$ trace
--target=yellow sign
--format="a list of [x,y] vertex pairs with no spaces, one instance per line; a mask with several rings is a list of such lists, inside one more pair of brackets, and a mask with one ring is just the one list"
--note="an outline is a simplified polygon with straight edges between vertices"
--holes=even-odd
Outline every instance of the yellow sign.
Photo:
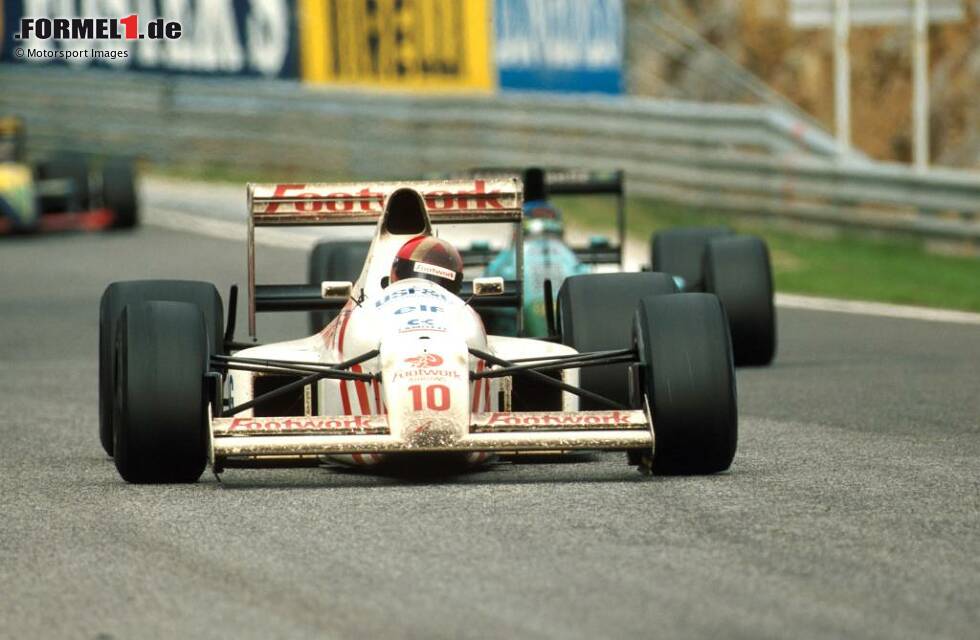
[[487,0],[300,0],[301,76],[308,83],[365,84],[395,88],[422,89],[474,89],[487,90],[491,88],[490,51],[490,15]]

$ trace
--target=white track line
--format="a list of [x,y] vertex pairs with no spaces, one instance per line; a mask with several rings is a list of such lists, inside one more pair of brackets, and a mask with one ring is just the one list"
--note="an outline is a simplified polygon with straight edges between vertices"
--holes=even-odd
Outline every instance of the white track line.
[[962,311],[890,304],[866,301],[856,301],[815,297],[784,293],[776,293],[775,302],[779,307],[885,317],[964,324],[980,324],[980,314]]
[[[964,324],[980,325],[980,314],[954,310],[938,309],[863,301],[857,301],[807,296],[777,292],[775,296],[775,305],[785,308],[854,314],[859,315]],[[227,240],[245,241],[246,229],[244,223],[228,220],[220,220],[170,209],[155,207],[147,211],[146,224]],[[257,245],[308,252],[315,244],[319,237],[295,231],[276,229],[262,229],[256,238]]]
[[[224,240],[245,242],[248,233],[244,222],[217,219],[170,209],[155,207],[147,211],[145,223],[152,226],[193,233]],[[306,251],[311,250],[318,240],[316,236],[280,229],[263,228],[256,236],[256,244],[270,247]]]

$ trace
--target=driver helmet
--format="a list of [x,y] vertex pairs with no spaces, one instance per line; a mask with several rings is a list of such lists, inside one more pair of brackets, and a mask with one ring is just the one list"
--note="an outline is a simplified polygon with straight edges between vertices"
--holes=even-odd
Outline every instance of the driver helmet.
[[541,201],[526,203],[524,207],[523,226],[525,234],[531,236],[540,235],[563,236],[564,227],[560,210],[549,203]]
[[408,278],[422,278],[435,282],[455,294],[459,293],[463,279],[463,260],[459,252],[451,243],[433,236],[418,236],[407,241],[398,251],[392,265],[389,281],[393,283]]

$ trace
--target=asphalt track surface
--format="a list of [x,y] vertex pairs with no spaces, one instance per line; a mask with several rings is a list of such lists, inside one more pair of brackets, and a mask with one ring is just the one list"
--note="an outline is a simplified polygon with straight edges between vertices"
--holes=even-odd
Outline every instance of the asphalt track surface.
[[[772,368],[739,371],[740,444],[732,472],[712,477],[642,478],[619,455],[603,454],[563,464],[507,464],[444,480],[405,481],[331,469],[228,471],[220,484],[208,475],[196,486],[132,486],[121,481],[97,440],[97,305],[104,285],[116,279],[166,277],[211,279],[223,290],[245,278],[243,245],[147,226],[133,233],[39,237],[0,243],[0,637],[154,638],[161,637],[499,638],[783,637],[802,638],[977,638],[980,622],[980,326],[780,309],[780,352]],[[264,247],[258,256],[267,281],[291,281],[305,273],[303,253]],[[260,319],[260,338],[271,339],[301,334],[305,324],[299,316],[275,315]]]

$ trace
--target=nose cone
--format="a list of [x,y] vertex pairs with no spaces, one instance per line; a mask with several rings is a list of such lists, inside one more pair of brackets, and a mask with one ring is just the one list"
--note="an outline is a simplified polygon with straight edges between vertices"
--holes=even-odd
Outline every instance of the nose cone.
[[435,450],[451,445],[466,435],[469,423],[470,405],[469,357],[465,342],[452,335],[422,339],[402,335],[392,340],[383,340],[380,346],[382,366],[382,386],[391,434],[403,441],[408,448]]
[[383,228],[387,233],[395,235],[418,235],[431,233],[429,218],[423,197],[418,191],[408,188],[402,188],[391,193],[386,202],[385,206]]

